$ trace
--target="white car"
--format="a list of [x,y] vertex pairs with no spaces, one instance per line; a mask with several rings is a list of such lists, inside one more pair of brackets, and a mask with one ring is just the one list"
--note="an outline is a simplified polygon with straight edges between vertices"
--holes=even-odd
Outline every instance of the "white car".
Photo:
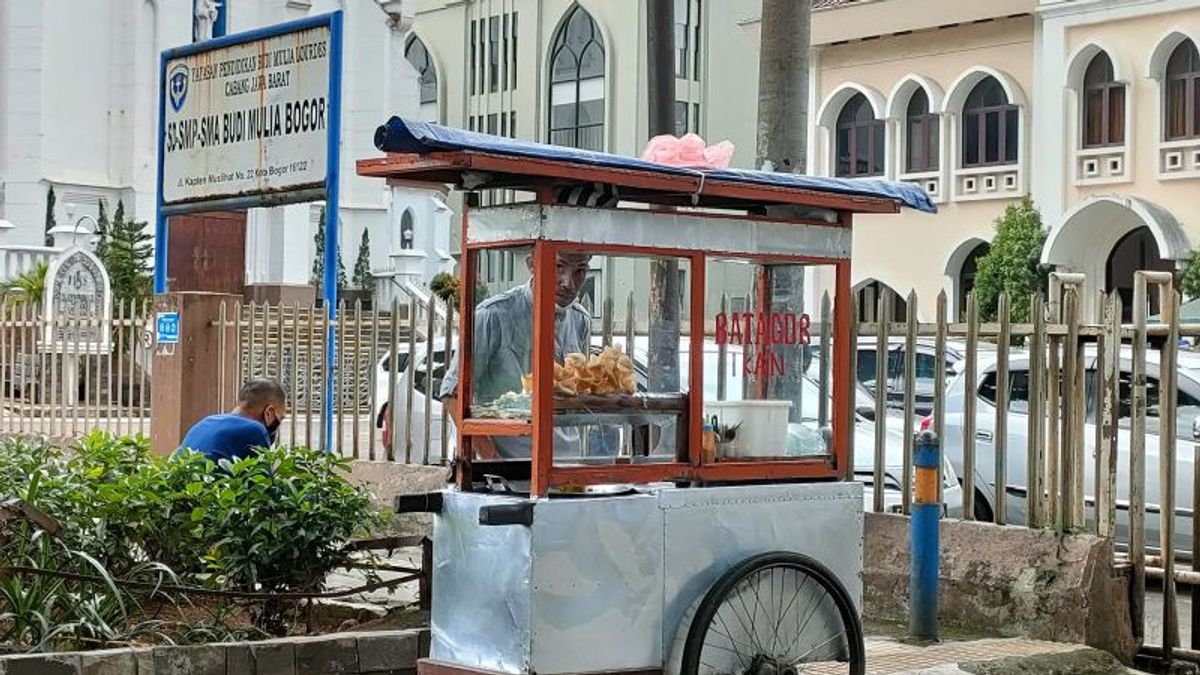
[[[975,518],[992,520],[996,492],[995,477],[996,364],[994,355],[981,356],[976,378],[970,383],[965,376],[955,379],[947,393],[943,443],[944,454],[960,474],[963,468],[964,440],[963,412],[965,396],[976,397],[975,448]],[[1190,550],[1195,435],[1200,423],[1200,372],[1194,369],[1200,363],[1194,355],[1181,356],[1177,376],[1176,454],[1174,465],[1176,493],[1175,548]],[[1016,350],[1009,357],[1009,402],[1006,417],[1006,514],[1008,523],[1024,524],[1026,517],[1028,422],[1029,391],[1028,386],[1029,356]],[[1159,475],[1158,375],[1158,352],[1147,351],[1147,405],[1145,449],[1146,491],[1146,531],[1148,546],[1158,546],[1160,484]],[[1121,353],[1117,416],[1117,529],[1123,537],[1128,528],[1129,471],[1130,459],[1131,362],[1128,347]],[[1093,349],[1085,351],[1086,410],[1083,439],[1085,449],[1084,480],[1087,519],[1092,521],[1094,499],[1097,413],[1095,409],[1094,380],[1097,365]]]
[[[429,379],[430,360],[424,343],[417,343],[415,352],[412,415],[413,457],[423,457],[424,449],[426,405],[430,407],[430,458],[440,457],[443,408],[440,402],[425,395],[426,383]],[[894,512],[900,510],[903,467],[901,432],[903,421],[892,413],[886,421],[888,441],[885,445],[885,509]],[[864,500],[868,511],[873,504],[873,478],[875,433],[873,422],[856,414],[855,441],[855,476],[866,485]],[[392,438],[390,433],[391,417],[388,413],[388,354],[379,363],[376,375],[377,399],[380,403],[376,418],[378,427],[383,428],[385,448]],[[960,483],[952,465],[946,460],[943,467],[943,509],[949,516],[962,513],[962,495]],[[402,432],[394,436],[400,442],[396,449],[397,456],[402,456],[407,439],[404,433],[407,419],[407,345],[404,350],[397,353],[401,368],[396,377],[396,391],[404,405],[398,419]],[[717,400],[719,353],[716,345],[705,345],[704,400]],[[739,349],[730,346],[727,366],[727,399],[741,399],[743,381],[738,363]],[[816,419],[820,389],[815,380],[807,379],[802,400],[805,418]],[[634,343],[634,359],[639,385],[644,387],[647,338],[638,336]],[[432,361],[432,379],[438,387],[444,372],[445,353],[440,341],[436,341]],[[855,388],[855,408],[874,412],[873,398],[861,385]],[[681,385],[687,387],[686,346],[684,341],[681,345]],[[455,443],[453,424],[447,424],[449,456],[453,454]],[[599,350],[602,341],[595,337],[593,350]]]

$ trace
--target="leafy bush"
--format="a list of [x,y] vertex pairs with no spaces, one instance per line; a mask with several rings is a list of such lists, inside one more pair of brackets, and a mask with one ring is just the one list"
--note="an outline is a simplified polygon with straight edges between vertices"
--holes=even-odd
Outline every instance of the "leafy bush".
[[119,438],[97,431],[83,438],[68,453],[34,441],[16,440],[0,441],[0,500],[14,496],[56,519],[62,528],[55,540],[23,520],[0,532],[0,565],[58,570],[105,579],[106,583],[89,583],[29,575],[0,576],[0,640],[33,646],[49,640],[77,639],[107,642],[152,628],[133,622],[133,611],[147,594],[118,589],[123,579],[162,580],[227,589],[263,591],[306,591],[319,589],[328,572],[347,562],[346,542],[383,522],[368,493],[346,482],[339,474],[348,468],[348,460],[306,448],[274,448],[220,467],[196,453],[183,453],[169,459],[151,454],[146,438]]
[[1040,263],[1041,251],[1047,235],[1042,223],[1040,213],[1028,197],[1018,203],[1009,205],[996,222],[996,234],[988,253],[979,259],[974,289],[981,319],[985,321],[994,320],[997,314],[1000,294],[1005,292],[1009,293],[1012,322],[1029,322],[1030,296],[1036,291],[1046,292],[1049,268]]

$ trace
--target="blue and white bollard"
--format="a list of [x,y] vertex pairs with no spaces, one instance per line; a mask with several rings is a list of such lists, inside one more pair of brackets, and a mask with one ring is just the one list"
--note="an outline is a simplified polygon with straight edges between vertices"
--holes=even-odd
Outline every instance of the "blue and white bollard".
[[933,431],[923,431],[915,439],[913,456],[914,474],[914,492],[910,518],[910,636],[921,640],[938,640],[938,587],[940,544],[939,529],[941,506],[938,498],[941,460],[940,443]]

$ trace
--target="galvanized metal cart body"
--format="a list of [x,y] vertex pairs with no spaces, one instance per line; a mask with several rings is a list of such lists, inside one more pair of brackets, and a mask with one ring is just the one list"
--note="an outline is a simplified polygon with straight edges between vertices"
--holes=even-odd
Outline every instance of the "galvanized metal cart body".
[[725,571],[753,555],[781,550],[803,551],[834,572],[856,605],[861,608],[862,531],[863,509],[860,483],[827,483],[656,489],[640,495],[536,501],[530,527],[479,525],[479,510],[495,503],[514,503],[518,498],[451,491],[435,523],[431,660],[502,673],[548,673],[664,670],[677,673],[679,650],[689,627],[688,613]]
[[[743,672],[755,675],[791,675],[821,662],[824,672],[862,673],[861,600],[862,491],[852,477],[853,399],[851,361],[850,227],[853,213],[893,213],[903,206],[932,211],[928,197],[916,186],[728,170],[702,171],[504,139],[395,119],[377,131],[376,142],[387,158],[359,161],[359,173],[398,181],[447,184],[469,190],[516,189],[534,195],[530,202],[478,209],[470,194],[464,210],[459,380],[454,408],[460,438],[453,490],[415,500],[397,499],[399,509],[435,511],[431,656],[419,666],[423,673]],[[556,263],[578,253],[672,261],[687,273],[681,295],[690,321],[680,334],[687,391],[590,399],[586,405],[556,394]],[[473,396],[472,364],[480,259],[518,246],[530,260],[532,308],[529,415],[495,418]],[[785,398],[788,446],[722,454],[706,444],[705,349],[717,342],[723,359],[730,325],[746,351],[768,367],[742,386],[744,399]],[[655,433],[625,433],[627,451],[593,457],[585,450],[564,458],[556,433],[566,424],[645,426],[654,415],[670,417]],[[805,354],[813,300],[792,289],[808,278],[822,278],[832,291],[820,314],[821,371],[814,394],[800,400],[805,367],[773,368],[774,354]],[[730,259],[750,270],[754,312],[716,314],[707,277],[733,273],[714,266]],[[488,457],[489,443],[528,438],[529,458]],[[621,494],[577,494],[586,486],[628,485]],[[526,492],[517,496],[495,487],[506,480]]]

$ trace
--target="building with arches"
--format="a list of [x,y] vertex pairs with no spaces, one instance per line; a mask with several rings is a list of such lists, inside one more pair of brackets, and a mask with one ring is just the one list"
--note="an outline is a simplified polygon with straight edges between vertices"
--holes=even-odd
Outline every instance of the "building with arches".
[[[882,178],[919,183],[935,198],[940,213],[858,218],[854,246],[854,283],[875,297],[917,291],[921,318],[932,318],[932,298],[945,291],[952,316],[961,313],[996,220],[1007,206],[1032,196],[1049,231],[1041,259],[1048,265],[1088,275],[1088,292],[1129,289],[1133,268],[1174,269],[1200,245],[1200,206],[1191,197],[1200,179],[1200,9],[1197,0],[813,0],[808,172],[854,179]],[[419,282],[455,263],[458,204],[441,195],[354,177],[352,160],[374,154],[370,132],[391,113],[499,135],[630,155],[639,154],[648,136],[646,0],[227,0],[230,32],[340,8],[346,11],[343,250],[348,267],[363,229],[371,229],[372,261],[385,302],[394,278]],[[48,187],[56,187],[58,222],[95,213],[101,200],[147,221],[153,217],[157,53],[191,38],[190,0],[101,0],[89,2],[14,0],[0,4],[0,246],[42,244]],[[735,143],[734,166],[752,168],[755,162],[760,8],[758,1],[675,0],[675,130]],[[245,223],[246,282],[270,298],[307,285],[319,204],[254,210]],[[595,269],[593,306],[618,293],[617,270]],[[485,262],[495,275],[520,274],[520,266],[499,258]],[[513,194],[482,194],[485,203],[502,203]],[[815,299],[827,279],[809,285]]]
[[[0,3],[0,268],[6,259],[3,250],[42,246],[48,209],[60,226],[86,216],[97,217],[103,201],[110,216],[120,200],[128,216],[154,225],[159,56],[164,49],[191,42],[194,28],[192,0],[100,0],[88,2],[12,0]],[[438,85],[432,69],[412,66],[418,54],[405,46],[414,11],[412,0],[224,0],[226,31],[233,33],[340,9],[344,12],[344,49],[341,222],[341,254],[347,269],[354,264],[363,230],[370,230],[372,271],[385,298],[394,276],[426,277],[428,268],[445,269],[449,263],[449,211],[437,195],[356,176],[354,161],[374,153],[373,130],[390,114],[425,115]],[[193,256],[207,265],[216,257],[244,258],[244,271],[232,269],[250,298],[290,301],[314,297],[309,283],[320,204],[298,204],[209,219],[191,241],[198,245],[222,238],[220,249]],[[419,258],[399,245],[402,213],[413,216],[415,248],[425,254]],[[173,241],[187,241],[189,224],[172,220]],[[50,188],[57,196],[53,208],[47,209]]]
[[1039,209],[1048,234],[1040,260],[1055,269],[1086,274],[1088,295],[1113,291],[1131,301],[1133,272],[1139,269],[1176,270],[1200,244],[1200,204],[1190,197],[1200,184],[1200,4],[1191,0],[995,0],[987,3],[825,0],[814,13],[810,147],[810,170],[817,174],[848,177],[879,177],[922,184],[940,205],[937,216],[906,214],[884,222],[866,215],[858,218],[854,246],[854,278],[861,302],[877,302],[882,293],[904,296],[912,289],[926,302],[917,310],[923,319],[932,319],[933,297],[945,291],[952,314],[961,316],[982,255],[994,235],[994,221],[1008,206],[1028,195]]

